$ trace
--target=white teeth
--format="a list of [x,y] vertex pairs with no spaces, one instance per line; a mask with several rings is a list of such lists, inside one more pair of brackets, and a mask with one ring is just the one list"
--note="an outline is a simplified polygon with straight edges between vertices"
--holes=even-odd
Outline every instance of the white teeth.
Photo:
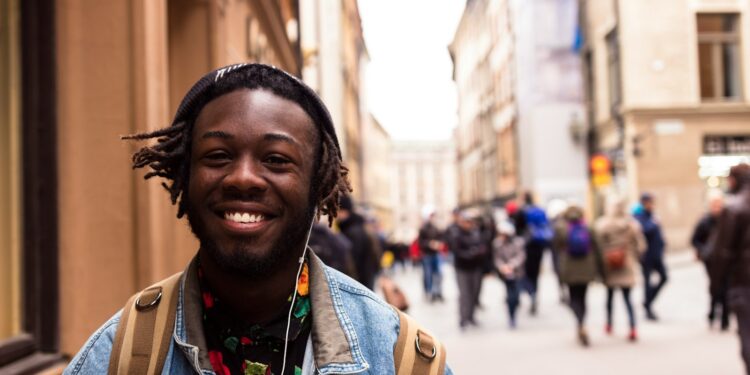
[[224,216],[226,220],[228,220],[239,223],[254,223],[262,221],[264,218],[264,216],[260,214],[239,213],[239,212],[232,213],[226,212]]

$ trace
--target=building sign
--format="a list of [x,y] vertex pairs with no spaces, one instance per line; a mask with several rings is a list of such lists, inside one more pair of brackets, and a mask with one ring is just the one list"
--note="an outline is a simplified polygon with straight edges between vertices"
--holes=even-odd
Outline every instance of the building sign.
[[743,155],[750,154],[750,135],[705,135],[703,142],[703,155]]

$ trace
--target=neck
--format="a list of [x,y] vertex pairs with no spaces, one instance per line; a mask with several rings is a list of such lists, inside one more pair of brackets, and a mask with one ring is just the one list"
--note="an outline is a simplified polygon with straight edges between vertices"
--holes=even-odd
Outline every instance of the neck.
[[287,261],[279,267],[279,271],[268,277],[261,279],[251,278],[241,274],[222,269],[208,253],[202,249],[199,252],[201,259],[201,264],[205,280],[213,293],[224,303],[229,307],[233,314],[248,323],[265,323],[276,317],[287,307],[289,295],[295,290],[297,281],[296,276],[299,266],[298,259],[301,252]]

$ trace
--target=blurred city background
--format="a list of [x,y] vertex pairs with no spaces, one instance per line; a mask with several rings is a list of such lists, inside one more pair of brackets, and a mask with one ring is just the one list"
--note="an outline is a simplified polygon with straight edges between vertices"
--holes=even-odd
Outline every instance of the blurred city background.
[[[254,61],[272,64],[298,76],[319,93],[331,112],[353,187],[354,211],[366,218],[381,244],[381,273],[403,290],[411,314],[446,343],[449,364],[457,374],[615,373],[741,374],[743,369],[734,319],[728,327],[708,326],[709,281],[691,242],[695,226],[707,211],[708,199],[727,189],[729,169],[750,157],[750,0],[0,0],[0,373],[54,372],[136,291],[183,268],[197,249],[197,242],[157,181],[142,182],[143,172],[131,170],[130,161],[136,146],[120,141],[120,136],[167,126],[185,92],[204,73],[227,64]],[[544,249],[534,299],[522,294],[517,320],[509,321],[505,287],[491,265],[483,275],[475,316],[469,323],[459,316],[459,288],[447,228],[456,220],[478,223],[489,248],[499,224],[519,221],[528,195],[552,222],[569,205],[580,207],[589,226],[605,213],[609,196],[623,197],[629,213],[642,214],[644,192],[664,239],[668,282],[647,310],[641,271],[637,272],[631,300],[638,324],[637,341],[632,339],[621,298],[616,294],[614,319],[608,327],[605,308],[607,289],[600,283],[592,283],[588,293],[587,346],[582,343],[565,289],[560,287],[553,252]],[[434,252],[419,245],[418,234],[429,220],[440,233]],[[423,277],[427,267],[440,271],[437,277]]]

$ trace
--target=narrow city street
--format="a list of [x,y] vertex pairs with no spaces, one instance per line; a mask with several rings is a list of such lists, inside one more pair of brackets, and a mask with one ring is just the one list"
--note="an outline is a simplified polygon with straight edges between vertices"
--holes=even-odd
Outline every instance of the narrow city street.
[[640,338],[637,343],[628,343],[626,314],[620,295],[616,294],[614,334],[608,337],[604,332],[606,290],[599,283],[590,288],[588,299],[588,327],[592,345],[588,348],[581,348],[575,340],[574,319],[571,312],[559,302],[559,295],[549,259],[545,259],[545,267],[540,282],[540,307],[537,317],[531,317],[528,312],[529,302],[524,295],[519,313],[519,327],[514,331],[508,329],[503,299],[505,294],[503,286],[497,278],[487,277],[484,282],[481,297],[482,308],[476,316],[480,327],[461,331],[458,326],[457,290],[452,268],[447,265],[443,267],[445,303],[426,304],[421,291],[421,272],[418,268],[395,272],[395,279],[408,296],[411,303],[410,313],[445,342],[448,352],[448,362],[455,374],[606,374],[611,375],[688,374],[742,374],[742,367],[734,321],[729,332],[708,329],[706,320],[707,282],[702,265],[694,261],[691,251],[669,257],[670,280],[654,306],[661,319],[657,324],[645,321],[640,305],[643,290],[636,288],[633,301],[637,312]]

